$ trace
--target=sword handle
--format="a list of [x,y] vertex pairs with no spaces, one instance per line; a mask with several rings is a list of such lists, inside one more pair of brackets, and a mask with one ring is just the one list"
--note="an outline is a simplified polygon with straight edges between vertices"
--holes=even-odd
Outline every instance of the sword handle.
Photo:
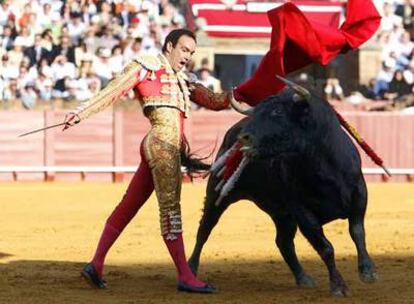
[[[65,126],[62,131],[64,131],[70,127],[74,125],[79,123],[80,122],[80,118],[79,118],[78,114],[71,112],[67,114],[66,115],[64,120]],[[75,119],[76,119],[76,121],[72,121]]]

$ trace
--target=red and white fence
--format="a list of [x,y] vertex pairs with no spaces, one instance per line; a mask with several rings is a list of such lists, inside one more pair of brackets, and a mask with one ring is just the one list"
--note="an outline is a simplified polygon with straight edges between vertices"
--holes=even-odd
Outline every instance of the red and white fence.
[[[58,129],[52,129],[22,138],[16,137],[21,133],[62,121],[65,113],[49,111],[11,111],[9,112],[0,112],[0,180],[65,180],[69,179],[102,180],[113,180],[118,181],[130,178],[140,161],[139,144],[149,128],[148,120],[137,112],[117,112],[105,111],[64,132]],[[358,129],[363,137],[382,158],[393,175],[391,181],[412,181],[414,177],[414,115],[395,113],[349,112],[342,113],[347,120]],[[202,156],[210,154],[215,148],[216,152],[227,129],[242,117],[234,111],[214,112],[200,110],[192,112],[191,116],[185,123],[185,132],[193,151]],[[361,153],[365,175],[369,181],[381,181],[386,179],[382,169],[375,166],[364,153]]]

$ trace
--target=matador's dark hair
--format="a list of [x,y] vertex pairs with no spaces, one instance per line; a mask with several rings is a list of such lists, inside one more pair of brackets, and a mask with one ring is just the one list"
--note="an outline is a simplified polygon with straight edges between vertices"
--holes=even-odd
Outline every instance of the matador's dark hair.
[[180,37],[185,36],[187,36],[191,38],[196,42],[197,41],[196,38],[195,34],[191,31],[187,29],[175,29],[170,32],[165,39],[165,40],[164,44],[162,48],[162,52],[165,53],[167,49],[167,45],[170,41],[171,42],[173,47],[175,47]]

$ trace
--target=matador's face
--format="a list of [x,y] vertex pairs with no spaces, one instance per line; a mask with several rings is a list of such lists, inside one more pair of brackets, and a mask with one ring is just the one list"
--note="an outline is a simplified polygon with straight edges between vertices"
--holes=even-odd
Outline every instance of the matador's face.
[[167,51],[165,55],[174,71],[177,72],[183,69],[184,67],[191,58],[195,51],[196,43],[193,38],[188,36],[184,35],[179,38],[175,47],[173,47],[172,43],[168,43],[167,47]]

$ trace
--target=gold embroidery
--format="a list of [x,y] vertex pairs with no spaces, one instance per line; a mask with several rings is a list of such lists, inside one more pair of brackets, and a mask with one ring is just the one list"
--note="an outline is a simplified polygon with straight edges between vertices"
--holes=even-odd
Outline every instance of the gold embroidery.
[[147,103],[158,102],[163,104],[168,103],[171,99],[171,97],[169,96],[143,96],[141,102],[143,105],[147,105]]
[[175,74],[174,70],[172,68],[167,59],[163,54],[159,54],[159,58],[161,62],[162,67],[166,68],[165,69],[167,74]]
[[181,73],[177,74],[178,78],[179,86],[181,90],[181,94],[180,96],[184,103],[183,104],[185,115],[186,118],[187,116],[188,118],[191,105],[190,99],[189,97],[190,93],[186,82],[184,78],[180,76],[184,75],[184,73],[180,72]]
[[180,91],[179,87],[177,85],[173,85],[165,84],[161,86],[161,88],[160,93],[166,95],[177,95]]
[[135,60],[136,61],[142,65],[145,69],[152,71],[156,71],[160,70],[161,66],[161,62],[159,58],[156,56],[149,54],[145,54],[137,57]]
[[141,69],[141,65],[137,61],[133,61],[124,68],[122,73],[108,83],[106,87],[94,96],[87,102],[77,108],[74,112],[79,116],[80,120],[83,120],[94,114],[99,112],[115,102],[118,98],[124,95],[131,89],[136,85],[139,80],[139,73]]
[[163,74],[162,76],[161,74],[160,81],[162,83],[178,83],[178,81],[176,75],[172,74]]
[[182,105],[182,102],[179,101],[179,99],[178,95],[172,96],[167,96],[163,95],[165,96],[153,96],[143,97],[141,101],[141,105],[143,109],[150,106],[161,106],[174,107],[178,109],[182,112],[184,112],[184,109]]
[[[189,115],[191,104],[189,96],[190,94],[186,81],[188,78],[186,74],[182,71],[175,73],[168,61],[163,54],[160,54],[159,57],[163,68],[164,67],[167,74],[161,75],[160,82],[165,83],[169,82],[171,85],[169,89],[163,86],[161,90],[161,94],[171,94],[171,100],[173,101],[168,104],[178,108],[185,113],[185,117],[188,117]],[[171,88],[177,86],[177,92]],[[176,100],[175,94],[179,97]]]
[[162,84],[160,91],[161,96],[146,96],[141,98],[140,102],[143,108],[150,106],[169,106],[178,108],[181,111],[185,113],[185,117],[189,117],[189,112],[191,105],[189,97],[190,93],[186,84],[182,79],[178,78],[179,84]]
[[161,231],[161,235],[166,235],[182,232],[180,200],[181,194],[181,171],[180,148],[181,140],[180,136],[181,132],[180,127],[180,112],[176,109],[164,107],[155,109],[149,113],[148,117],[152,126],[151,130],[146,137],[144,143],[144,152],[152,173],[155,188],[159,206]]

